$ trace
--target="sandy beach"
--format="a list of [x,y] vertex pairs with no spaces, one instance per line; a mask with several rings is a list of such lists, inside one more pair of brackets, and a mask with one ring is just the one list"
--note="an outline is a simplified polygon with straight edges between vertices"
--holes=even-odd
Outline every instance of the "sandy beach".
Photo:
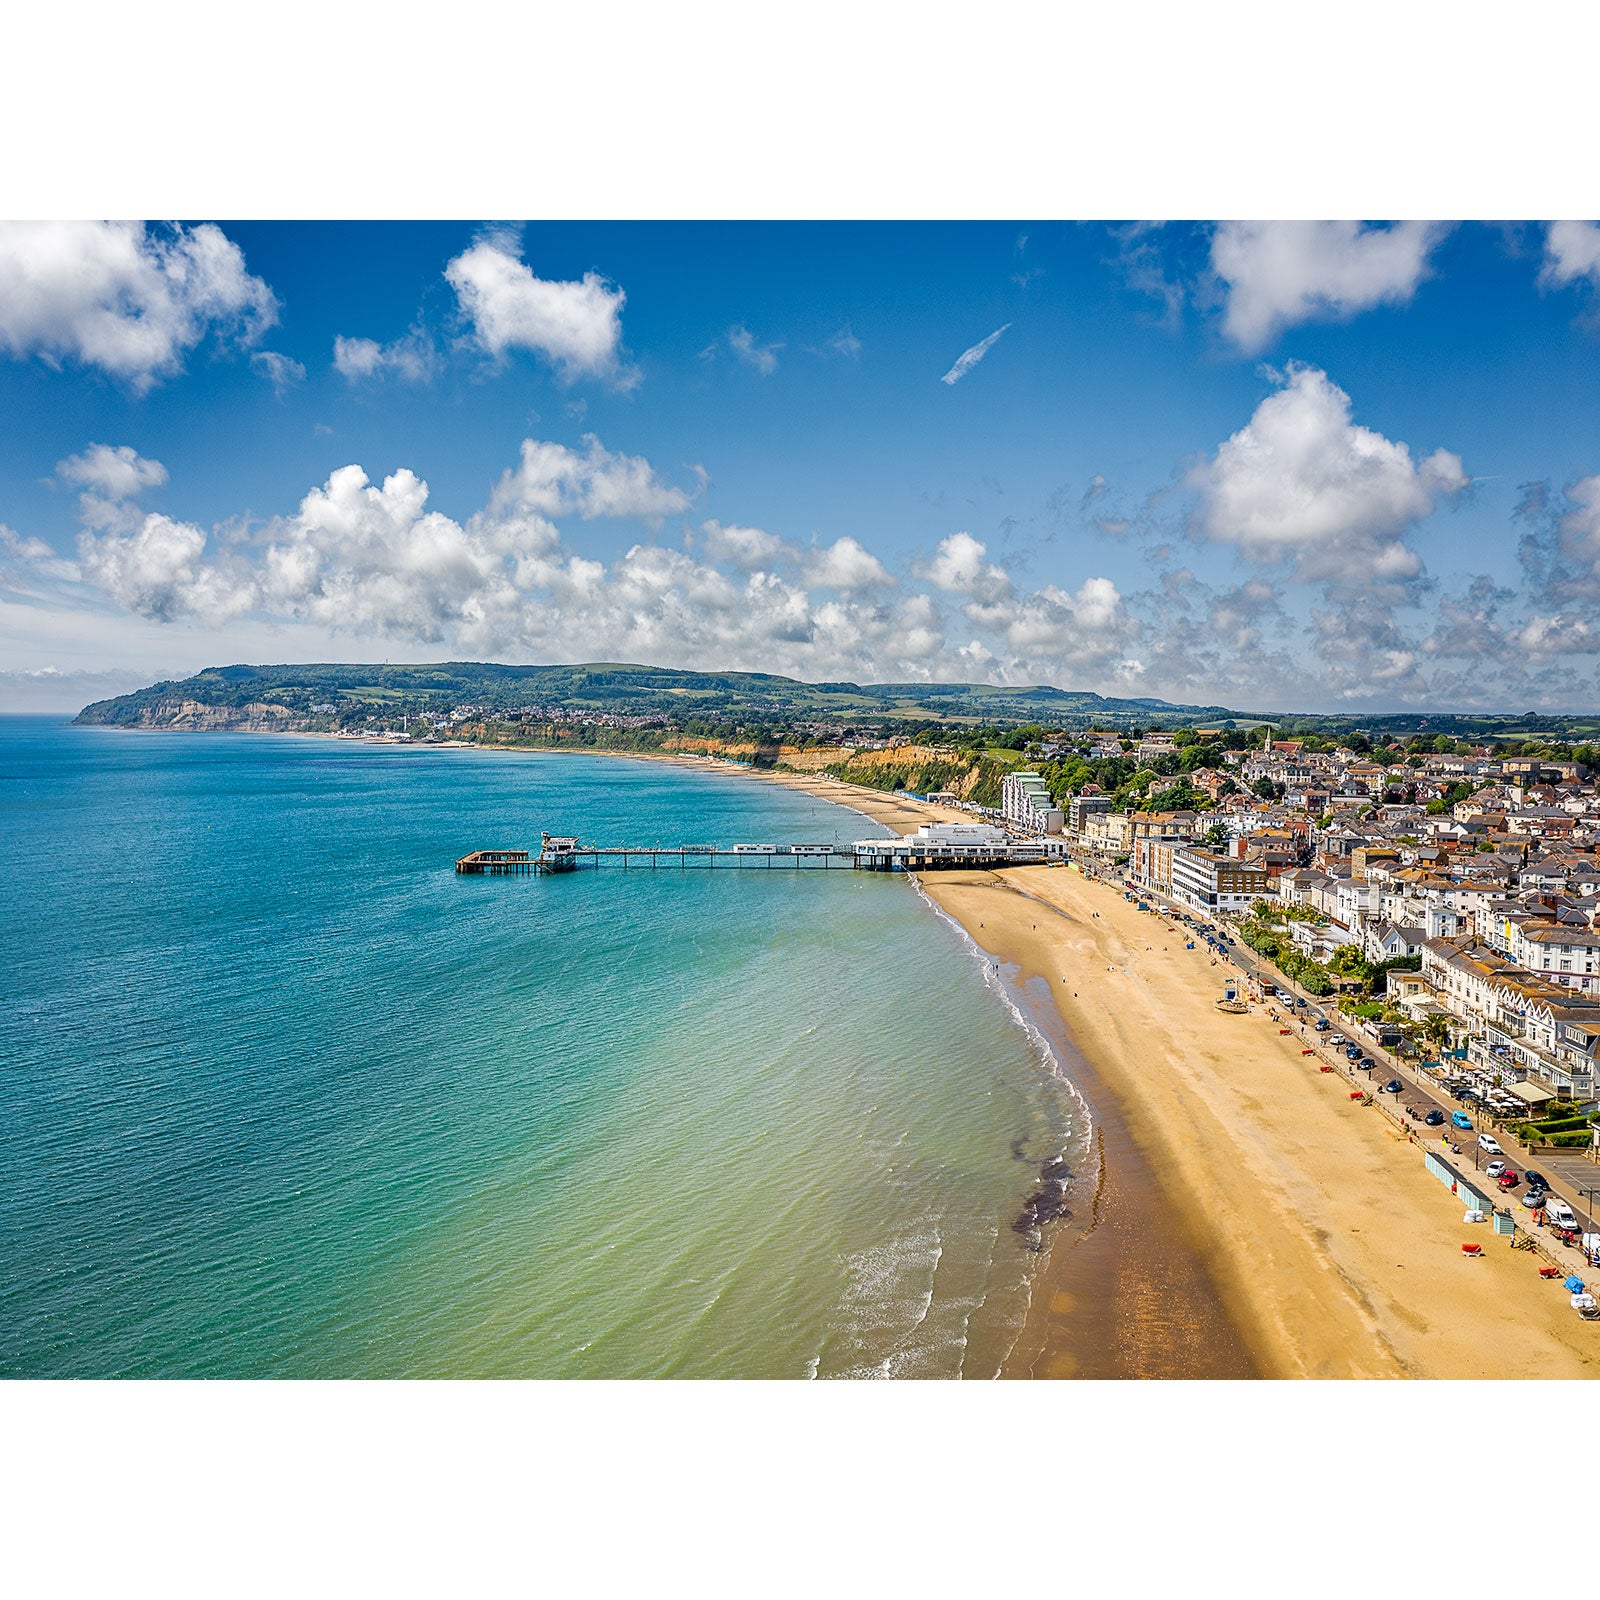
[[[1600,1374],[1600,1334],[1573,1314],[1564,1291],[1537,1277],[1538,1258],[1463,1222],[1462,1205],[1423,1168],[1423,1153],[1374,1111],[1351,1101],[1344,1078],[1320,1072],[1263,1012],[1234,1016],[1215,1010],[1223,971],[1155,916],[1139,912],[1111,888],[1062,869],[1024,868],[995,873],[928,875],[927,891],[1000,959],[1050,983],[1057,1007],[1170,1199],[1181,1209],[1238,1329],[1265,1375],[1312,1377],[1585,1377]],[[1463,1256],[1462,1242],[1482,1243],[1482,1258]]]
[[[1106,1170],[1096,1227],[1066,1231],[1051,1253],[1015,1370],[1039,1376],[1093,1375],[1450,1378],[1600,1377],[1600,1330],[1576,1317],[1563,1290],[1537,1276],[1538,1257],[1463,1221],[1463,1207],[1423,1166],[1423,1154],[1378,1113],[1351,1100],[1344,1077],[1324,1073],[1260,1010],[1243,1017],[1215,1010],[1224,971],[1156,916],[1139,912],[1115,890],[1063,868],[924,874],[926,893],[1037,997],[1048,991],[1102,1134]],[[934,815],[966,815],[826,779],[774,775],[905,832]],[[1465,1241],[1484,1246],[1478,1259],[1461,1254]]]

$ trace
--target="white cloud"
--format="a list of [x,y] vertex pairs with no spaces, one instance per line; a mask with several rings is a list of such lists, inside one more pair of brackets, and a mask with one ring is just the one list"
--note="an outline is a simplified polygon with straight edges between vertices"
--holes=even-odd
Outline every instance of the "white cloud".
[[1214,541],[1234,545],[1248,558],[1269,563],[1294,562],[1295,576],[1357,584],[1410,579],[1421,571],[1421,560],[1404,540],[1414,525],[1432,512],[1440,499],[1458,493],[1467,483],[1459,457],[1441,448],[1418,464],[1407,446],[1352,422],[1350,398],[1316,368],[1291,365],[1279,390],[1262,401],[1248,424],[1226,441],[1212,459],[1192,471],[1189,481],[1200,490],[1199,528]]
[[770,569],[787,555],[787,547],[780,537],[756,528],[709,521],[702,524],[693,543],[713,561],[724,561],[746,570]]
[[847,593],[876,588],[893,587],[894,579],[881,562],[852,537],[842,536],[824,549],[810,553],[805,564],[806,579],[811,585]]
[[237,581],[220,567],[203,563],[208,536],[198,527],[150,513],[132,531],[79,535],[79,558],[84,577],[129,611],[164,623],[191,616],[214,627],[251,608],[254,596],[252,583]]
[[1133,647],[1139,631],[1114,583],[1103,577],[1091,577],[1072,593],[1052,584],[1025,595],[1010,594],[988,601],[973,601],[964,608],[964,615],[1003,639],[1015,662],[1006,675],[1013,677],[1019,668],[1029,677],[1075,675],[1085,669],[1116,674],[1119,664]]
[[1544,264],[1541,273],[1541,281],[1553,286],[1566,286],[1581,278],[1600,284],[1600,227],[1588,221],[1558,221],[1549,224],[1546,232]]
[[784,347],[781,343],[763,345],[757,342],[748,329],[742,325],[735,325],[728,330],[728,343],[739,358],[763,376],[770,376],[778,367],[777,352]]
[[168,470],[158,461],[143,458],[130,446],[111,447],[100,443],[92,443],[81,454],[58,461],[56,471],[61,477],[112,500],[132,499],[146,489],[163,485],[168,481]]
[[1592,475],[1579,480],[1565,490],[1566,508],[1558,522],[1559,542],[1562,555],[1587,569],[1586,576],[1600,576],[1600,475]]
[[947,373],[940,380],[947,385],[954,385],[985,357],[988,352],[1012,324],[1007,323],[976,344],[967,348],[957,359]]
[[661,482],[646,459],[607,451],[595,435],[585,435],[583,454],[556,443],[526,439],[521,446],[519,466],[506,472],[493,492],[490,509],[496,512],[518,509],[549,518],[574,513],[588,520],[598,517],[636,518],[657,524],[668,516],[688,511],[695,495]]
[[445,273],[482,349],[497,358],[514,349],[528,350],[552,362],[568,382],[580,377],[608,378],[626,384],[637,376],[618,366],[622,332],[620,314],[626,298],[624,292],[595,273],[586,273],[580,282],[539,279],[521,259],[514,241],[502,234],[485,237],[448,263]]
[[289,387],[305,379],[305,366],[280,352],[262,351],[252,355],[250,364],[272,384],[275,394],[281,399]]
[[214,225],[150,231],[141,223],[112,222],[10,223],[0,223],[0,347],[19,359],[35,355],[55,365],[71,361],[98,368],[144,393],[159,379],[181,371],[184,356],[212,331],[250,343],[277,320],[277,302],[266,283],[246,272],[242,251]]
[[420,329],[414,329],[404,338],[384,344],[369,338],[350,338],[336,335],[334,349],[334,367],[342,376],[351,383],[392,373],[411,382],[423,382],[433,374],[437,359],[432,343]]
[[982,602],[995,602],[1010,593],[1012,586],[1009,576],[997,566],[987,563],[987,547],[963,530],[946,538],[938,546],[935,558],[920,569],[918,574],[945,592],[965,595]]
[[1367,227],[1355,222],[1234,222],[1219,224],[1212,241],[1211,266],[1227,289],[1223,330],[1243,351],[1260,351],[1285,329],[1317,317],[1347,318],[1378,304],[1406,304],[1428,273],[1428,257],[1450,229],[1444,224],[1405,221],[1385,227]]

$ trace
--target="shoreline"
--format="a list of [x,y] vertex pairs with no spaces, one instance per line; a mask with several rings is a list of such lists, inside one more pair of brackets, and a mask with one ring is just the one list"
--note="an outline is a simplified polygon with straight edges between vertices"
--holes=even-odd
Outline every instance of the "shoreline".
[[[1139,912],[1115,890],[1068,869],[1029,866],[997,872],[939,873],[928,890],[969,928],[981,915],[983,947],[1046,983],[1072,1037],[1109,1094],[1163,1196],[1188,1223],[1188,1245],[1201,1255],[1231,1320],[1262,1376],[1391,1378],[1600,1377],[1600,1339],[1536,1273],[1538,1257],[1463,1221],[1459,1201],[1424,1170],[1422,1149],[1356,1102],[1340,1074],[1321,1074],[1296,1034],[1285,1036],[1262,1010],[1235,1017],[1214,1009],[1225,971],[1157,914]],[[1465,1241],[1483,1245],[1480,1258],[1462,1255]]]

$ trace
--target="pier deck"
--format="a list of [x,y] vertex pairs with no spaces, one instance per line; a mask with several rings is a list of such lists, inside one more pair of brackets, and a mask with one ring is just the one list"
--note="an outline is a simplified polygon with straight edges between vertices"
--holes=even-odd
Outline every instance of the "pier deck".
[[556,850],[547,845],[532,865],[542,874],[576,870],[579,866],[668,867],[714,869],[718,867],[776,867],[798,870],[822,870],[856,865],[854,848],[830,845],[716,846],[581,846],[575,844]]
[[520,875],[535,871],[535,863],[531,860],[529,850],[478,850],[458,859],[455,864],[455,873],[465,875]]
[[1049,849],[1041,840],[1010,838],[997,828],[940,823],[899,839],[859,840],[850,845],[744,843],[729,845],[586,845],[576,836],[542,835],[542,848],[536,858],[526,851],[496,850],[474,852],[456,861],[458,874],[561,873],[604,866],[714,870],[719,867],[813,870],[841,868],[883,872],[1002,867],[1043,862]]

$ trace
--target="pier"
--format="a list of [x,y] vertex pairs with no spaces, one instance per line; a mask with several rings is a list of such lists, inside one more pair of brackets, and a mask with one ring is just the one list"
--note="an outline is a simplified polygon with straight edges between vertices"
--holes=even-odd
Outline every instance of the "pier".
[[532,865],[540,873],[557,873],[575,870],[580,866],[668,867],[714,869],[720,866],[823,870],[833,867],[854,867],[856,853],[853,847],[828,844],[759,844],[652,846],[585,846],[576,838],[545,835],[542,850]]
[[849,869],[882,872],[996,868],[1046,861],[1050,850],[1043,840],[1011,838],[1004,830],[986,825],[934,822],[900,838],[861,840],[849,845],[741,843],[726,845],[588,845],[575,836],[542,835],[542,847],[536,858],[527,851],[489,850],[474,852],[456,861],[457,874],[555,874],[605,866],[658,869],[663,866],[681,869],[752,868],[803,870]]
[[503,849],[476,851],[456,860],[455,873],[466,875],[518,875],[530,873],[536,869],[528,850]]

